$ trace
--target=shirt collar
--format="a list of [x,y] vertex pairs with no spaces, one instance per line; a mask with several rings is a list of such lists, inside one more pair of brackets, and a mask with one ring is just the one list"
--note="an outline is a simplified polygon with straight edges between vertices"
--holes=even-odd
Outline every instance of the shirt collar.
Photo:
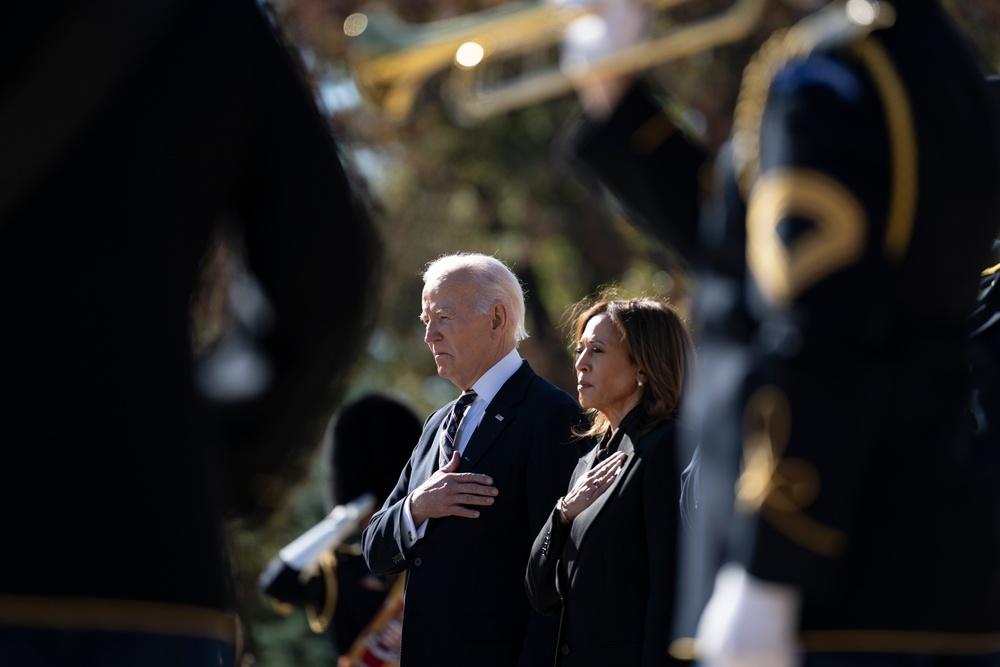
[[501,388],[520,367],[523,361],[515,347],[478,379],[471,388],[477,393],[477,402],[481,400],[489,404]]

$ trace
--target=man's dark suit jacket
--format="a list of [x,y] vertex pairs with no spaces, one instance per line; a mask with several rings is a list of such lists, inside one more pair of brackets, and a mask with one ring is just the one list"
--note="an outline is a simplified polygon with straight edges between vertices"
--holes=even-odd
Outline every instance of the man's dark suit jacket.
[[498,492],[494,505],[480,508],[481,516],[475,519],[448,517],[430,520],[425,535],[406,552],[401,535],[401,516],[405,498],[438,469],[438,439],[441,425],[452,403],[429,416],[420,438],[390,497],[373,517],[363,537],[366,560],[375,574],[407,573],[401,660],[402,665],[475,665],[479,666],[550,665],[556,641],[556,621],[533,612],[524,593],[523,577],[532,541],[563,491],[582,450],[570,432],[581,416],[575,400],[534,373],[525,361],[491,401],[464,452],[460,471],[491,475]]
[[[678,518],[679,473],[675,457],[676,424],[670,420],[641,437],[632,423],[621,425],[625,432],[617,450],[627,454],[628,459],[609,490],[566,526],[561,525],[557,511],[551,513],[549,523],[536,537],[524,582],[531,603],[542,613],[562,614],[555,663],[564,667],[595,665],[672,665],[668,655],[669,629],[673,616]],[[569,489],[595,465],[596,448],[581,459],[569,484]]]

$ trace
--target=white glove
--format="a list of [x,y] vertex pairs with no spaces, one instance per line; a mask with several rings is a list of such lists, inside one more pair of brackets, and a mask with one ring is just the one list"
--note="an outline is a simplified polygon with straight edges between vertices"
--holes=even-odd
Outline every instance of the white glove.
[[706,667],[794,667],[800,663],[800,656],[795,643],[799,619],[800,595],[794,587],[762,581],[750,575],[740,566],[731,564],[723,567],[717,575],[713,594],[701,616],[696,635],[698,662]]
[[604,56],[643,41],[651,20],[648,0],[550,0],[558,6],[590,8],[593,13],[589,13],[571,22],[564,33],[560,59],[563,70],[570,75],[585,68],[590,63]]

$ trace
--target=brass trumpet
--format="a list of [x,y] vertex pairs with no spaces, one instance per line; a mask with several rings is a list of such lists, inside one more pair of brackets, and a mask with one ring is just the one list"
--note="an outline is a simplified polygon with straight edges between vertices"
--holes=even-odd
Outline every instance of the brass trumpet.
[[[467,124],[569,93],[577,83],[589,77],[604,77],[634,72],[744,38],[757,25],[767,0],[736,0],[725,10],[670,29],[663,34],[599,59],[584,69],[566,70],[551,62],[525,68],[515,77],[486,83],[486,64],[518,56],[530,57],[558,45],[568,24],[593,10],[584,7],[547,4],[544,0],[511,3],[463,16],[416,25],[404,23],[385,11],[373,9],[347,17],[343,28],[349,37],[348,58],[360,94],[390,120],[398,121],[407,118],[421,89],[432,76],[448,70],[443,100],[451,117],[460,124]],[[652,0],[655,12],[688,3],[692,0]]]

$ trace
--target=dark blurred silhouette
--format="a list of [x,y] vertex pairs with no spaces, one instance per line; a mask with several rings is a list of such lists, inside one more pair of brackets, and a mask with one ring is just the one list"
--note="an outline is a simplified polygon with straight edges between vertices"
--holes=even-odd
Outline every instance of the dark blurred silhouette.
[[[983,444],[979,449],[992,457],[992,461],[982,463],[1000,469],[1000,448],[989,446],[1000,438],[1000,289],[997,284],[1000,273],[1000,227],[992,243],[988,266],[981,273],[976,305],[969,319],[973,378],[973,386],[971,408],[976,436]],[[987,76],[987,82],[995,96],[1000,100],[1000,75]]]
[[375,508],[380,507],[394,487],[400,469],[406,462],[421,433],[422,423],[412,409],[396,399],[378,394],[368,394],[342,407],[331,422],[324,439],[324,460],[326,468],[327,517],[281,550],[268,564],[259,580],[260,589],[280,602],[305,608],[309,615],[310,627],[317,633],[328,632],[342,661],[364,630],[376,619],[399,576],[376,576],[369,571],[361,552],[361,528],[366,525]]
[[1000,451],[988,444],[997,442],[1000,425],[1000,289],[997,284],[1000,273],[1000,241],[994,241],[992,266],[982,272],[977,302],[969,321],[972,344],[972,368],[974,381],[971,407],[976,437],[986,445],[980,449],[994,458],[990,465],[996,466]]
[[[8,2],[0,32],[0,272],[0,418],[5,476],[0,498],[12,511],[5,525],[4,567],[0,576],[0,654],[5,665],[230,665],[239,649],[233,597],[220,524],[225,515],[261,516],[281,493],[280,474],[318,444],[344,375],[367,330],[379,255],[378,240],[340,161],[337,147],[296,64],[257,4],[249,0],[139,2]],[[249,274],[234,283],[234,325],[214,356],[196,372],[190,327],[191,302],[209,240],[222,221],[239,234]]]

